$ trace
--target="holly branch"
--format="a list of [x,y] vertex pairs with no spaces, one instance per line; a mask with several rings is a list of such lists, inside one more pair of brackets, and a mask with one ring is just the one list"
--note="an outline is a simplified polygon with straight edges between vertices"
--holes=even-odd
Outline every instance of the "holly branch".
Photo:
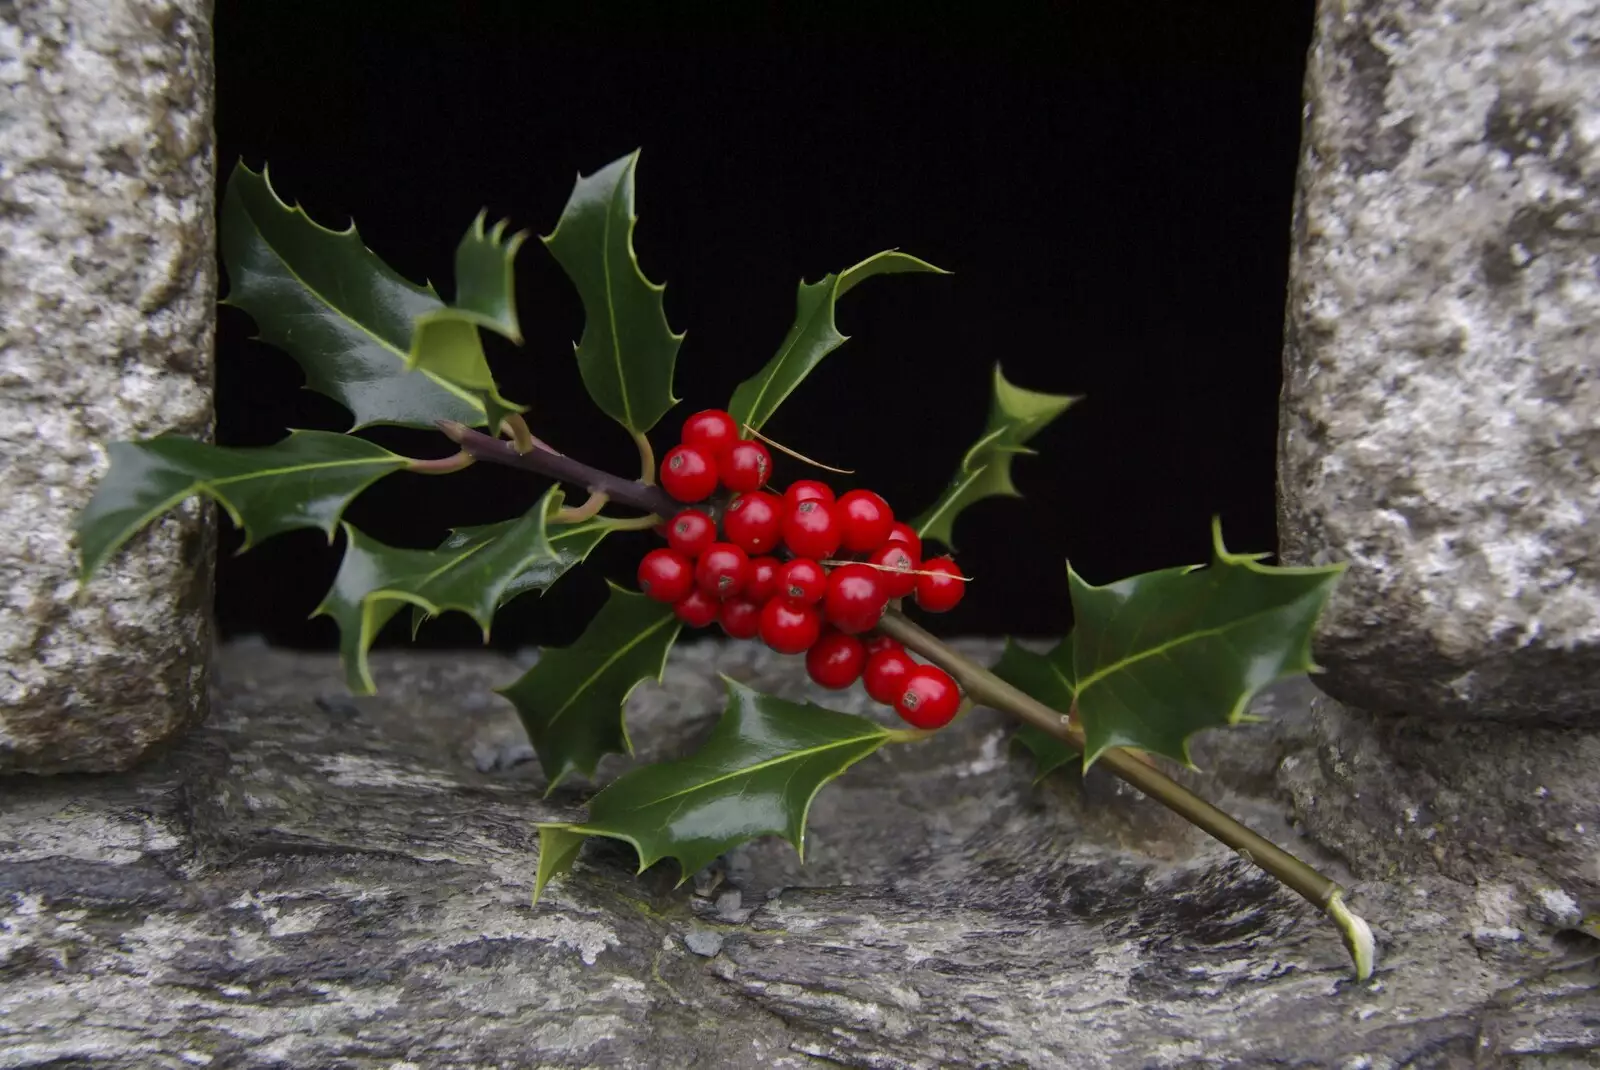
[[657,522],[677,512],[678,504],[658,487],[606,473],[556,451],[536,439],[527,450],[518,450],[514,442],[495,438],[454,421],[440,420],[436,425],[445,436],[460,445],[463,451],[474,459],[536,473],[590,492],[603,494],[612,502],[633,508],[655,517]]
[[[1348,910],[1340,885],[1167,776],[1147,760],[1115,746],[1100,753],[1096,760],[1107,771],[1178,814],[1296,892],[1336,922],[1360,978],[1369,977],[1374,965],[1375,945],[1368,923]],[[1090,748],[1075,708],[1055,709],[948,646],[898,609],[891,608],[877,621],[877,629],[951,674],[971,699],[1006,714],[1082,755]],[[600,471],[580,461],[544,449],[518,454],[512,444],[459,426],[441,424],[441,429],[477,459],[529,471],[583,488],[603,488],[614,500],[664,517],[679,507],[658,488]]]
[[[457,249],[454,297],[404,279],[364,246],[354,227],[332,232],[280,199],[262,172],[236,167],[222,205],[222,250],[231,285],[228,298],[304,368],[307,383],[352,413],[346,433],[298,429],[270,447],[234,450],[172,436],[107,444],[110,469],[77,524],[84,584],[137,532],[189,497],[215,499],[252,543],[283,532],[312,527],[343,543],[343,562],[316,613],[335,619],[349,688],[363,694],[376,689],[367,654],[384,626],[408,606],[412,634],[442,612],[468,613],[487,635],[497,612],[512,599],[549,589],[611,535],[655,530],[665,542],[640,556],[637,593],[613,582],[607,602],[570,647],[547,650],[523,676],[496,690],[518,710],[551,790],[571,775],[592,776],[603,757],[633,754],[625,719],[627,698],[642,681],[658,679],[681,629],[710,627],[804,659],[809,678],[826,690],[861,686],[909,728],[760,694],[731,680],[721,721],[692,756],[631,768],[590,799],[583,820],[541,825],[535,899],[595,835],[631,843],[642,867],[672,857],[685,879],[716,856],[758,835],[782,835],[803,855],[810,802],[827,783],[885,746],[923,741],[977,701],[1010,715],[1043,774],[1070,761],[1101,765],[1267,871],[1333,918],[1363,979],[1373,971],[1373,936],[1331,880],[1167,777],[1157,759],[1186,763],[1193,734],[1239,722],[1254,695],[1276,679],[1313,670],[1309,639],[1340,568],[1278,568],[1227,550],[1214,524],[1211,561],[1094,585],[1067,567],[1075,627],[1056,648],[1041,654],[1011,644],[993,668],[963,657],[906,615],[951,610],[972,584],[951,553],[960,517],[982,501],[1019,496],[1011,468],[1039,433],[1078,399],[1020,388],[995,368],[987,424],[939,498],[908,524],[880,494],[801,478],[773,491],[774,459],[760,428],[846,340],[835,319],[839,301],[872,277],[944,272],[903,252],[885,251],[797,288],[794,320],[769,361],[736,388],[724,407],[695,411],[657,464],[650,432],[676,404],[674,377],[683,336],[667,324],[661,286],[644,276],[634,251],[636,152],[580,178],[545,246],[576,286],[586,317],[574,354],[587,394],[638,446],[640,478],[604,473],[538,439],[519,405],[500,396],[483,349],[483,334],[521,344],[511,266],[527,235],[475,218]],[[373,482],[398,472],[443,477],[483,461],[554,481],[532,509],[497,523],[455,529],[434,549],[391,547],[342,519],[351,501]],[[460,449],[447,458],[406,458],[353,435],[380,424],[438,429]]]

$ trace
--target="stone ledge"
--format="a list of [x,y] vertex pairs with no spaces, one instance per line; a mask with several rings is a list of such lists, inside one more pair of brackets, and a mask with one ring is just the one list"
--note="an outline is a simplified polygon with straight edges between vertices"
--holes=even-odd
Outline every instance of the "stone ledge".
[[[459,1067],[501,1066],[744,1067],[1028,1067],[1331,1066],[1576,1065],[1600,1044],[1593,946],[1530,924],[1503,891],[1432,876],[1357,885],[1353,901],[1379,927],[1384,956],[1374,982],[1353,984],[1334,932],[1303,902],[1157,808],[1098,775],[1031,786],[1027,760],[1009,757],[1002,722],[981,710],[929,743],[887,751],[824,791],[814,808],[807,866],[783,843],[751,844],[677,891],[670,863],[637,879],[626,847],[599,843],[532,909],[537,821],[568,815],[586,792],[565,788],[546,801],[536,764],[481,773],[520,742],[507,706],[486,691],[519,671],[498,656],[403,652],[376,657],[379,697],[350,699],[334,658],[241,645],[219,652],[213,721],[161,760],[124,775],[5,781],[0,798],[0,1066]],[[720,701],[715,670],[789,696],[817,697],[799,664],[754,647],[701,643],[674,652],[665,685],[637,692],[629,721],[642,753],[659,757],[710,725]],[[1310,688],[1302,682],[1270,692],[1256,709],[1270,720],[1205,740],[1203,789],[1298,852],[1318,853],[1287,826],[1288,801],[1272,796],[1275,766],[1307,740]]]

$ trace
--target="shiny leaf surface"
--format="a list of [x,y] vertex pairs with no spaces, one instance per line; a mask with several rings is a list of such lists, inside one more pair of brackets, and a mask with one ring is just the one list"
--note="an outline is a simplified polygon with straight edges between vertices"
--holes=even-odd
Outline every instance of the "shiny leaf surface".
[[[285,204],[271,188],[267,172],[255,173],[240,162],[230,176],[221,212],[221,249],[231,285],[225,303],[242,309],[256,319],[260,339],[291,354],[304,370],[307,386],[336,400],[353,413],[355,429],[381,423],[431,428],[437,419],[451,419],[476,427],[488,422],[483,403],[473,392],[429,370],[409,371],[415,324],[420,317],[438,316],[446,307],[431,287],[408,282],[365,247],[354,225],[337,232],[313,222],[302,209]],[[448,365],[454,374],[477,383],[489,382],[489,375],[475,331],[469,343],[457,328],[447,358],[428,358]]]
[[917,258],[891,250],[879,253],[838,274],[829,274],[816,283],[799,283],[796,319],[774,356],[762,370],[736,388],[727,409],[737,422],[759,430],[785,400],[827,355],[849,339],[836,328],[835,311],[837,300],[867,278],[885,273],[947,273]]
[[515,705],[552,790],[572,772],[591,776],[600,758],[609,753],[632,753],[624,720],[624,707],[631,692],[646,679],[660,679],[668,652],[681,627],[670,606],[612,585],[608,600],[575,643],[565,648],[544,650],[536,664],[514,683],[497,690]]
[[456,295],[453,307],[476,318],[479,324],[518,344],[522,339],[516,304],[513,265],[516,255],[529,235],[527,231],[519,231],[507,236],[509,221],[502,220],[485,230],[486,213],[479,213],[458,247],[455,260]]
[[372,694],[375,689],[368,662],[368,650],[380,630],[404,604],[421,607],[430,617],[452,609],[465,612],[479,624],[487,641],[492,618],[504,590],[534,562],[553,556],[546,536],[547,516],[561,505],[561,492],[554,487],[522,517],[504,528],[497,537],[450,549],[414,550],[386,546],[345,523],[346,551],[333,585],[313,615],[332,616],[340,629],[340,647],[349,688],[356,694]]
[[719,855],[750,839],[774,834],[788,840],[804,860],[806,820],[813,799],[825,784],[893,739],[894,734],[874,721],[808,704],[795,703],[762,694],[732,680],[725,680],[729,696],[723,715],[703,747],[686,758],[630,770],[590,800],[587,821],[562,827],[571,833],[616,838],[632,844],[638,853],[641,871],[664,857],[677,859],[685,880]]
[[1223,546],[1220,524],[1214,523],[1211,564],[1153,571],[1096,588],[1068,567],[1075,627],[1061,645],[1045,656],[1009,649],[1003,662],[1007,679],[1051,707],[1068,713],[1074,705],[1086,736],[1085,768],[1111,747],[1144,749],[1189,764],[1188,740],[1197,731],[1239,722],[1256,692],[1281,678],[1316,670],[1309,651],[1313,627],[1345,566],[1291,568],[1260,565],[1261,555],[1231,554]]
[[[551,555],[531,561],[501,592],[497,609],[528,592],[544,593],[571,568],[583,562],[602,539],[616,529],[617,521],[603,517],[596,517],[576,524],[549,524],[546,533]],[[442,552],[461,551],[499,538],[520,521],[513,519],[493,524],[456,529],[436,548]],[[412,637],[416,637],[418,630],[429,615],[419,606],[413,606]]]
[[488,426],[498,429],[505,414],[525,412],[526,407],[513,405],[500,396],[486,360],[478,332],[479,328],[490,329],[519,344],[522,340],[515,304],[513,261],[527,234],[521,231],[506,238],[507,221],[502,220],[486,232],[484,215],[480,213],[459,245],[456,256],[456,298],[454,303],[420,316],[415,323],[412,345],[407,355],[407,369],[421,371],[470,394],[485,411]]
[[383,476],[406,466],[408,460],[362,439],[327,432],[298,430],[271,446],[256,448],[219,447],[178,436],[164,436],[140,442],[118,442],[109,446],[110,468],[76,522],[83,578],[87,579],[134,533],[187,498],[201,493],[219,502],[246,536],[241,552],[260,540],[294,529],[317,528],[332,536],[343,510],[360,491]]
[[651,283],[640,270],[631,237],[635,226],[635,174],[639,155],[636,151],[586,177],[580,176],[554,231],[543,240],[575,285],[585,310],[585,328],[575,351],[582,379],[593,400],[608,415],[636,434],[648,431],[677,401],[672,392],[675,361],[684,334],[673,334],[667,321],[662,297],[665,286]]
[[998,364],[994,371],[990,414],[984,433],[967,452],[949,486],[933,506],[911,523],[921,537],[953,546],[953,526],[958,516],[968,507],[987,497],[1021,497],[1011,477],[1011,462],[1018,455],[1035,453],[1025,444],[1080,398],[1023,390],[1006,381]]

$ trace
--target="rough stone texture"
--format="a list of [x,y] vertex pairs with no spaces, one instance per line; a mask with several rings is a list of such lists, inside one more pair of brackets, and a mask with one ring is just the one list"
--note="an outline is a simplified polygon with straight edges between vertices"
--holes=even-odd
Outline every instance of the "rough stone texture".
[[[1306,904],[1161,809],[1098,775],[1031,786],[1028,762],[1010,758],[1000,720],[981,709],[929,743],[887,749],[823,792],[813,810],[806,866],[780,841],[743,847],[677,891],[671,863],[636,879],[626,846],[594,843],[536,910],[528,903],[536,865],[535,821],[570,815],[581,786],[545,799],[536,764],[511,762],[526,746],[506,704],[485,690],[519,671],[499,657],[400,653],[376,658],[380,696],[350,700],[334,659],[237,645],[219,657],[215,717],[175,749],[129,774],[0,783],[0,1067],[226,1068],[749,1067],[1584,1067],[1600,1052],[1600,943],[1582,934],[1575,892],[1552,888],[1526,898],[1504,881],[1431,875],[1356,884],[1352,902],[1376,925],[1384,956],[1372,982],[1354,983],[1333,930]],[[1339,874],[1339,866],[1287,826],[1275,770],[1316,742],[1304,682],[1271,692],[1255,711],[1269,720],[1201,740],[1202,788],[1266,833]],[[797,663],[746,645],[693,644],[674,652],[664,687],[646,685],[633,697],[630,726],[645,758],[675,753],[709,728],[721,700],[713,669],[787,696],[821,698]],[[835,705],[864,711],[862,697],[828,695]],[[994,644],[967,644],[973,656],[993,658]]]
[[1600,915],[1600,797],[1596,791],[1596,770],[1600,768],[1600,735],[1581,729],[1523,726],[1513,731],[1492,723],[1442,724],[1434,718],[1373,715],[1318,694],[1310,704],[1313,744],[1286,757],[1279,778],[1309,836],[1336,853],[1360,876],[1376,878],[1401,872],[1437,874],[1462,883],[1499,888],[1512,897],[1531,900],[1556,890],[1582,913]]
[[214,255],[210,0],[10,0],[0,4],[0,332],[0,771],[122,770],[205,715],[213,529],[206,509],[188,505],[141,536],[77,600],[71,524],[106,468],[106,443],[169,432],[208,436],[216,270]]
[[1292,256],[1280,461],[1280,535],[1285,559],[1297,562],[1351,562],[1315,649],[1329,671],[1318,683],[1332,695],[1366,710],[1600,725],[1600,281],[1600,5],[1592,0],[1323,0],[1307,74],[1307,112]]

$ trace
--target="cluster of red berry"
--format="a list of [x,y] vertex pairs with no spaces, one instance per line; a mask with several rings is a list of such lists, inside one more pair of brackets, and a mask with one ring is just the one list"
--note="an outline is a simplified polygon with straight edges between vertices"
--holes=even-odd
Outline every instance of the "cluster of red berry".
[[[677,618],[694,628],[719,622],[728,635],[742,639],[759,638],[781,654],[805,654],[809,676],[825,688],[844,689],[860,678],[872,699],[893,706],[908,723],[920,728],[938,728],[953,719],[962,697],[954,680],[942,668],[915,662],[896,640],[873,632],[891,600],[913,595],[921,609],[946,612],[961,600],[966,579],[948,555],[923,561],[921,540],[910,526],[896,521],[885,499],[870,491],[854,490],[837,497],[826,484],[810,479],[792,483],[781,496],[764,490],[772,468],[771,455],[761,442],[740,438],[735,420],[723,410],[705,410],[688,418],[680,443],[664,456],[660,470],[660,486],[678,502],[708,504],[680,511],[661,529],[669,545],[646,554],[638,569],[639,588],[651,598],[674,605]],[[725,503],[718,487],[732,494]]]

